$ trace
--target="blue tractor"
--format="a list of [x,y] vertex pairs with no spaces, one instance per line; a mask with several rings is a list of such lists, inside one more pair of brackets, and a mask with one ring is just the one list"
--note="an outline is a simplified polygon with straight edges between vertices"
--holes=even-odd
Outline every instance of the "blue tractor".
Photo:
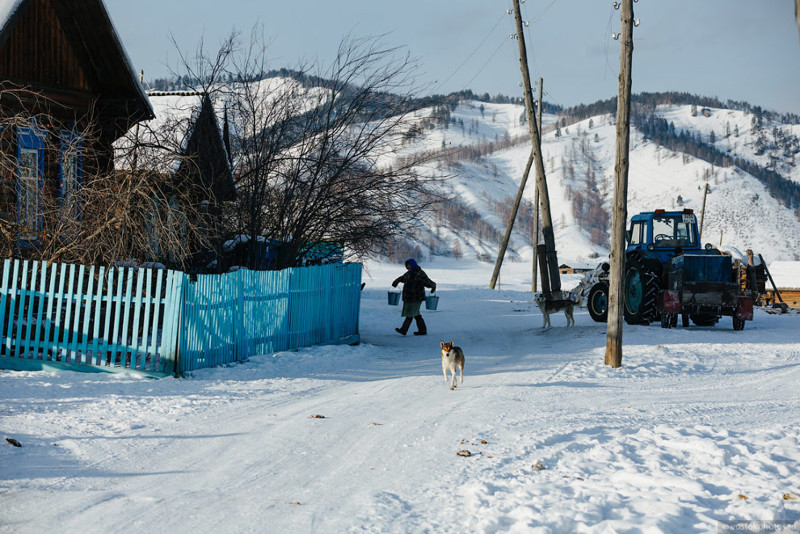
[[[730,256],[722,254],[711,245],[701,246],[696,217],[691,209],[680,211],[657,210],[632,216],[629,230],[626,234],[627,240],[623,286],[624,314],[625,321],[630,324],[649,324],[660,320],[663,327],[668,328],[677,325],[677,317],[681,316],[683,327],[688,326],[690,321],[699,326],[710,326],[716,324],[721,316],[728,315],[733,317],[734,329],[741,330],[744,326],[744,320],[752,320],[752,298],[740,294],[740,288]],[[595,321],[603,322],[607,321],[608,291],[608,264],[602,264],[585,278],[578,290],[582,301]]]

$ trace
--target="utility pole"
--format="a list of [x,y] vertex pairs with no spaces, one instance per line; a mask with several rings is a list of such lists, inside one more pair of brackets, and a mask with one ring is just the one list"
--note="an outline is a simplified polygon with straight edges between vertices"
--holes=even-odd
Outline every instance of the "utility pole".
[[[537,280],[538,268],[537,264],[539,223],[539,190],[536,186],[534,197],[534,217],[532,247],[532,292],[537,292]],[[541,142],[543,103],[543,78],[539,77],[538,110],[538,126],[540,134],[540,140]],[[532,161],[533,152],[529,161]],[[541,152],[541,145],[539,149]]]
[[795,0],[796,3],[795,8],[795,14],[798,24],[798,29],[800,32],[800,0]]
[[[542,230],[544,238],[549,278],[551,282],[544,290],[557,301],[561,299],[560,277],[558,267],[553,228],[543,160],[540,148],[541,147],[539,129],[534,114],[534,106],[523,29],[523,25],[520,11],[519,0],[513,0],[515,21],[517,30],[516,37],[518,41],[520,66],[524,91],[526,113],[532,142],[533,157],[536,167],[537,186],[541,200],[543,225]],[[510,233],[521,196],[519,193],[517,199],[495,267],[490,284],[490,288],[494,288],[500,269]],[[520,191],[525,187],[523,182]]]
[[630,100],[632,80],[631,72],[633,48],[633,0],[623,0],[621,13],[619,90],[617,113],[617,139],[615,169],[615,187],[612,220],[612,235],[610,259],[609,299],[607,325],[607,340],[605,356],[605,364],[617,368],[622,366],[623,300],[623,284],[625,240],[625,227],[627,220],[627,197],[629,162],[630,122]]
[[703,228],[704,216],[706,205],[706,200],[709,190],[709,184],[706,182],[705,187],[703,201],[702,205],[700,221],[699,228],[699,236],[701,240],[702,238]]

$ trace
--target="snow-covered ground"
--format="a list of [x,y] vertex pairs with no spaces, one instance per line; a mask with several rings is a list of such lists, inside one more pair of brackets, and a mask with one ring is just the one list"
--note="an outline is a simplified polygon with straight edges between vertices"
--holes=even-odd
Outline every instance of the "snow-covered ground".
[[[505,266],[499,291],[486,290],[492,265],[439,259],[421,265],[439,285],[439,310],[424,313],[430,333],[427,337],[398,336],[399,308],[386,305],[389,282],[403,272],[401,265],[367,264],[362,298],[361,345],[312,348],[256,357],[243,364],[160,380],[127,375],[0,371],[0,437],[18,439],[21,448],[0,441],[0,532],[321,532],[723,532],[727,521],[794,522],[793,532],[800,530],[800,338],[800,315],[769,315],[760,310],[742,332],[734,332],[727,317],[714,328],[625,327],[623,368],[604,366],[605,325],[594,323],[583,309],[576,313],[577,326],[566,329],[563,315],[554,316],[552,329],[541,330],[541,316],[529,301],[530,265],[522,262]],[[439,341],[452,339],[466,352],[466,379],[455,391],[449,391],[440,372]],[[758,523],[771,529],[787,523]]]

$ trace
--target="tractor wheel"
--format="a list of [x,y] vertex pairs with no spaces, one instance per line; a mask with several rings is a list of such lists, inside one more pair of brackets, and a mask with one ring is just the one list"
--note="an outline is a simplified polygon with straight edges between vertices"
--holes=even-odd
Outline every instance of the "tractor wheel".
[[744,328],[745,324],[745,320],[742,318],[734,316],[733,319],[733,329],[737,331],[745,329]]
[[712,326],[716,325],[720,317],[710,314],[694,314],[689,316],[695,325],[703,327]]
[[607,322],[608,312],[608,295],[609,289],[607,283],[603,282],[597,282],[590,290],[588,298],[588,310],[591,317],[595,322]]
[[631,255],[626,262],[624,282],[624,316],[627,324],[649,324],[658,318],[658,296],[661,290],[660,275],[660,266],[656,261],[647,259],[639,255]]

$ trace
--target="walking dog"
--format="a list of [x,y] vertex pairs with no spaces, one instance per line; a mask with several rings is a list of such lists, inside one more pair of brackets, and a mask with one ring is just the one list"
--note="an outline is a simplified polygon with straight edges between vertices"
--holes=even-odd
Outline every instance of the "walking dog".
[[574,304],[572,300],[572,295],[567,295],[567,299],[559,301],[548,301],[542,293],[538,293],[535,298],[535,302],[543,316],[543,324],[542,328],[546,328],[551,326],[550,315],[563,309],[567,320],[567,325],[568,327],[575,324],[573,314]]
[[463,384],[463,377],[465,358],[462,349],[454,345],[453,339],[449,343],[441,342],[441,348],[442,368],[445,382],[449,382],[447,372],[449,370],[452,376],[452,382],[449,389],[453,391],[456,387],[456,374],[457,368],[460,368],[460,383]]

